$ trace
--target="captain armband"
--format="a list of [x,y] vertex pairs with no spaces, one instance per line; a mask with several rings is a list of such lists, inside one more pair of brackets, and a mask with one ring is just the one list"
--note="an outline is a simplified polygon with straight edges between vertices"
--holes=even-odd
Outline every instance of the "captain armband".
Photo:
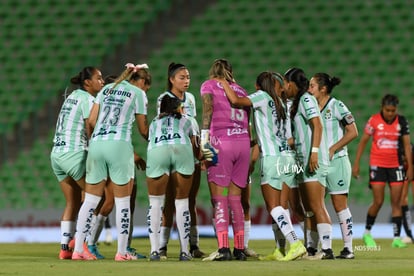
[[345,116],[341,121],[341,122],[344,126],[349,125],[355,122],[355,120],[352,114],[349,114]]

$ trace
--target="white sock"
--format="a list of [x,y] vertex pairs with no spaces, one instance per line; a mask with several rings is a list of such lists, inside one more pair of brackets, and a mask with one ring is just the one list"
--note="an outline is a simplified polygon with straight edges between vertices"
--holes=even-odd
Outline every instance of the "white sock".
[[101,196],[96,196],[85,192],[84,201],[79,211],[77,225],[76,224],[75,246],[74,251],[81,253],[83,252],[83,244],[87,235],[91,229],[92,225],[91,225],[94,212],[101,199]]
[[70,231],[73,229],[73,225],[75,225],[75,222],[73,221],[61,221],[60,225],[61,231],[61,244],[68,244],[71,239],[72,239],[73,235],[74,234]]
[[191,226],[190,227],[190,246],[199,246],[199,234],[198,227],[197,225],[193,225]]
[[116,225],[118,236],[118,242],[117,240],[118,248],[117,252],[124,256],[127,252],[128,239],[130,230],[130,217],[131,213],[130,206],[130,196],[123,197],[114,197],[116,212]]
[[167,247],[170,236],[171,231],[171,227],[161,226],[160,231],[160,248]]
[[350,250],[352,251],[353,241],[353,226],[352,215],[348,207],[345,209],[337,213],[338,218],[341,230],[342,236],[344,243],[344,247],[346,247]]
[[245,220],[244,223],[244,247],[245,249],[249,247],[248,246],[250,236],[251,224],[251,220]]
[[317,225],[317,230],[319,234],[319,239],[321,242],[321,248],[324,249],[331,249],[332,247],[332,228],[331,224],[327,223],[320,223],[318,224]]
[[149,195],[149,205],[147,217],[147,222],[150,242],[151,244],[151,252],[159,252],[160,229],[162,220],[162,211],[164,206],[165,194],[158,196],[153,195]]
[[95,219],[95,222],[91,230],[91,232],[88,241],[88,245],[96,245],[97,242],[100,236],[102,231],[107,217],[100,214],[97,215]]
[[291,229],[290,234],[289,232],[290,238],[290,243],[295,242],[299,239],[298,238],[294,229],[293,226],[290,215],[289,209],[284,209],[285,215],[286,215],[286,219]]
[[272,218],[275,220],[286,239],[292,244],[293,243],[297,240],[297,238],[287,213],[281,206],[278,206],[274,208],[270,211]]
[[189,208],[188,198],[183,198],[185,199],[175,199],[176,219],[177,226],[179,235],[181,249],[181,253],[182,252],[189,254],[188,248],[190,233],[190,228],[191,222]]

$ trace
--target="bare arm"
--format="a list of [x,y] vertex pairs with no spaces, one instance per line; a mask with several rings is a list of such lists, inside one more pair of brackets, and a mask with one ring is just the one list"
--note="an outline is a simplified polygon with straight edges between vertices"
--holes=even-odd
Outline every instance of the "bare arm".
[[241,107],[248,106],[248,107],[252,106],[252,104],[251,100],[247,97],[239,97],[230,86],[227,80],[223,79],[217,79],[222,85],[225,91],[227,97],[232,105],[239,106],[243,106]]
[[95,103],[94,103],[90,112],[89,118],[87,119],[86,130],[88,137],[89,138],[90,138],[96,125],[97,120],[99,111],[99,104]]
[[257,143],[251,147],[251,156],[249,170],[249,175],[253,173],[255,166],[256,161],[259,159],[260,154],[260,150],[258,145]]
[[348,144],[358,136],[358,131],[355,123],[351,123],[353,124],[346,125],[345,128],[345,132],[343,137],[330,147],[329,152],[330,158],[331,160],[334,154],[334,153],[338,151]]
[[202,129],[210,129],[210,127],[213,111],[213,98],[212,94],[204,94],[202,97],[202,110],[203,108],[202,117]]
[[368,142],[370,138],[369,134],[363,133],[357,148],[355,160],[352,169],[352,174],[355,178],[359,178],[360,162],[361,157]]
[[136,114],[136,120],[138,128],[139,131],[142,137],[146,140],[148,139],[149,126],[148,125],[147,116],[142,114]]
[[406,177],[409,183],[413,178],[413,163],[409,161],[412,160],[412,153],[411,148],[410,135],[403,135],[402,138],[404,150],[405,157],[407,161]]
[[[323,127],[320,117],[315,117],[311,119],[310,118],[309,122],[312,129],[312,145],[310,146],[314,147],[319,148],[321,142]],[[309,172],[313,172],[318,169],[319,165],[318,164],[318,152],[315,152],[311,151],[309,161]]]

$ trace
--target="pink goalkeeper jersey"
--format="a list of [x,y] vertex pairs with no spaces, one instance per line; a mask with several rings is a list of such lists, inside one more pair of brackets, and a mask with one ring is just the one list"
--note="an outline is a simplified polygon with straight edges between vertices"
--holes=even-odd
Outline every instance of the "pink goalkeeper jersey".
[[[202,96],[206,94],[212,94],[213,102],[213,113],[210,128],[210,136],[213,140],[215,138],[226,139],[249,139],[248,127],[249,108],[238,108],[232,107],[221,84],[214,80],[206,80],[201,86],[200,92]],[[238,96],[247,96],[247,92],[242,87],[235,83],[230,83],[231,88],[235,91]]]

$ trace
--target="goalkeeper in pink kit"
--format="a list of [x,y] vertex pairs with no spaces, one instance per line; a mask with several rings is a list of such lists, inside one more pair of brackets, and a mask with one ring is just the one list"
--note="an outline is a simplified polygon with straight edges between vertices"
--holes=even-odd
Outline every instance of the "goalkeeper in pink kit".
[[[205,159],[208,160],[207,176],[214,212],[214,223],[219,249],[214,260],[219,261],[235,260],[247,260],[244,251],[244,215],[241,200],[241,190],[247,186],[250,156],[250,140],[248,119],[249,113],[249,108],[238,108],[231,105],[226,96],[223,87],[217,79],[226,79],[229,83],[231,88],[240,96],[247,96],[247,92],[234,81],[231,64],[226,59],[217,59],[212,65],[209,72],[209,79],[202,84],[200,92],[203,104],[201,139],[201,146]],[[228,235],[229,219],[229,208],[232,215],[232,225],[234,237],[234,247],[233,254],[231,254]]]

